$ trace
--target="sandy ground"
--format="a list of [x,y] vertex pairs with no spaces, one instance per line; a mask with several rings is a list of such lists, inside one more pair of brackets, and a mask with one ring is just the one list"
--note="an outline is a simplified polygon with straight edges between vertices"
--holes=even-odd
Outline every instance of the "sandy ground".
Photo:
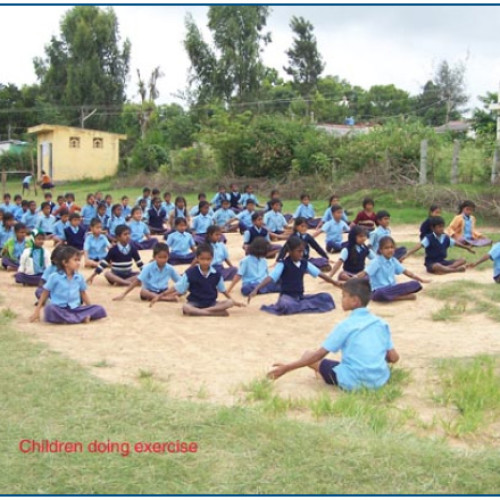
[[[45,323],[29,324],[28,319],[33,309],[34,289],[16,285],[10,273],[0,272],[2,304],[18,313],[14,324],[18,329],[47,344],[49,349],[59,352],[89,368],[95,375],[109,382],[138,384],[140,371],[151,372],[154,380],[163,385],[171,397],[200,399],[223,404],[232,404],[243,398],[242,386],[263,375],[273,363],[295,360],[304,350],[317,348],[335,325],[348,315],[341,308],[341,291],[322,281],[306,276],[306,293],[329,291],[339,307],[330,313],[277,317],[258,310],[261,305],[275,302],[277,295],[260,295],[248,307],[231,309],[229,318],[201,318],[183,317],[180,304],[158,304],[152,309],[140,300],[137,288],[123,302],[112,302],[112,298],[123,290],[108,285],[101,275],[89,289],[91,300],[105,307],[109,315],[107,319],[88,325],[56,326]],[[434,277],[426,274],[423,264],[423,251],[404,263],[411,271],[434,280],[420,292],[416,301],[387,304],[371,304],[370,309],[390,324],[395,345],[401,356],[400,366],[412,372],[412,382],[406,390],[403,401],[419,410],[423,419],[432,420],[433,372],[429,369],[433,358],[465,357],[481,353],[500,353],[500,325],[483,316],[467,315],[458,323],[432,322],[431,313],[441,308],[444,303],[429,297],[425,292],[437,284],[451,280],[471,279],[483,283],[492,283],[491,265],[486,264],[479,269],[462,274]],[[276,382],[276,390],[282,395],[313,398],[325,387],[310,371],[305,369],[292,372]],[[235,265],[244,255],[239,234],[228,234],[228,248],[232,260]],[[417,241],[417,232],[414,226],[396,226],[392,231],[397,241]],[[244,301],[238,285],[233,296]],[[143,252],[143,261],[148,262],[152,252]],[[318,241],[325,243],[322,234]],[[82,270],[87,277],[89,270]]]

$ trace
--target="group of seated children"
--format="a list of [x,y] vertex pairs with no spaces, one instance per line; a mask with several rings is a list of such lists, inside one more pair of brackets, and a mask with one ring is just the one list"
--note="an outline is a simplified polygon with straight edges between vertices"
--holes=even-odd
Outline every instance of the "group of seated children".
[[[92,283],[96,275],[103,273],[109,284],[129,287],[120,298],[126,296],[134,287],[141,286],[140,296],[144,300],[173,300],[187,290],[184,274],[181,279],[172,266],[186,264],[204,274],[213,274],[222,293],[230,293],[241,279],[242,294],[250,298],[262,293],[280,293],[277,303],[261,309],[274,314],[331,311],[335,306],[330,294],[304,295],[303,278],[306,273],[338,286],[353,278],[368,279],[374,301],[390,302],[395,300],[415,299],[422,283],[429,282],[405,269],[401,262],[421,248],[425,248],[425,266],[429,273],[465,272],[466,259],[447,260],[447,250],[452,244],[474,253],[473,247],[492,243],[475,230],[474,204],[468,200],[461,204],[458,214],[446,230],[439,206],[431,206],[429,217],[420,228],[420,243],[408,251],[403,247],[397,247],[390,233],[390,214],[384,210],[374,211],[375,202],[370,197],[363,200],[363,207],[352,223],[334,194],[329,200],[329,206],[321,219],[317,219],[308,195],[301,195],[301,202],[293,215],[283,215],[278,191],[273,190],[264,213],[255,211],[260,206],[250,185],[240,194],[234,184],[228,194],[222,185],[210,203],[201,192],[198,205],[188,213],[186,200],[180,196],[171,204],[171,193],[165,192],[163,203],[158,196],[160,190],[145,189],[131,209],[125,195],[120,204],[113,204],[111,195],[89,194],[82,209],[76,205],[73,193],[58,198],[58,204],[52,203],[48,192],[38,211],[35,202],[26,203],[17,196],[12,204],[9,195],[5,195],[0,214],[4,216],[0,228],[3,268],[15,271],[18,284],[37,286],[42,278],[45,287],[48,271],[61,273],[61,268],[43,246],[47,239],[59,245],[69,246],[85,253],[85,266],[94,270],[87,283]],[[223,232],[240,229],[246,256],[237,267],[231,264]],[[209,295],[206,303],[199,300],[197,290],[189,307],[183,309],[186,314],[193,314],[193,304],[202,304],[203,314],[227,314],[229,295],[222,310],[217,305],[210,305],[217,287]],[[139,250],[153,249],[153,262],[144,269]],[[211,254],[211,267],[200,268],[200,247],[204,250],[203,258]],[[326,251],[315,239],[323,231],[326,236]],[[396,276],[403,273],[412,280],[404,283],[396,283]],[[276,257],[277,263],[271,273],[266,259]],[[232,281],[226,292],[217,282]],[[151,234],[163,235],[166,243],[159,243]],[[339,253],[339,259],[334,263],[327,253]],[[272,244],[272,240],[287,240],[284,246]],[[496,261],[496,245],[489,254]],[[495,271],[495,280],[500,281],[500,273]],[[319,255],[311,258],[311,248]],[[485,261],[485,257],[471,266],[473,267]],[[135,263],[141,274],[132,270]],[[338,271],[338,281],[332,279]],[[171,278],[175,285],[168,287]],[[307,232],[315,226],[315,233]]]

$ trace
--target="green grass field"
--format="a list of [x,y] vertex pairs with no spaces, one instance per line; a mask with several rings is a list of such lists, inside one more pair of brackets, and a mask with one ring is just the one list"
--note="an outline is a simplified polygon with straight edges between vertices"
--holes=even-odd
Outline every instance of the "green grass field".
[[[269,411],[281,407],[270,391],[255,384],[248,390],[258,399],[258,403],[228,407],[174,400],[144,383],[139,388],[107,384],[95,378],[80,366],[27,339],[10,327],[10,312],[1,313],[0,387],[2,392],[0,444],[0,494],[82,493],[171,494],[219,493],[252,494],[314,493],[319,494],[407,493],[476,494],[498,493],[500,482],[498,474],[498,450],[486,448],[475,451],[454,450],[441,440],[418,437],[387,421],[391,402],[397,399],[407,376],[402,372],[395,376],[393,385],[378,393],[342,395],[334,405],[326,394],[310,404],[317,418],[316,422],[305,422],[287,417],[286,411]],[[131,443],[179,440],[198,443],[198,453],[182,455],[131,452],[127,457],[119,453],[23,454],[18,447],[21,439],[43,439],[89,443],[94,440]],[[441,402],[448,405],[464,397],[453,389],[457,384],[447,378]],[[498,379],[493,379],[490,361],[487,372],[489,392]],[[481,423],[479,410],[474,409],[475,422]],[[464,373],[458,373],[458,382],[463,381]],[[482,390],[483,399],[493,396]]]

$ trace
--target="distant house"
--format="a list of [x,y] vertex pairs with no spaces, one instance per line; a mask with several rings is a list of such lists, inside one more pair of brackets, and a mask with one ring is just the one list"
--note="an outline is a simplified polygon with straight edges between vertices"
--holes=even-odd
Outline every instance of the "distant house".
[[29,143],[23,141],[15,140],[8,140],[4,141],[0,141],[0,154],[3,154],[5,152],[11,152],[20,153],[26,149],[29,145]]
[[355,125],[337,124],[330,124],[324,123],[322,124],[317,124],[316,127],[317,129],[326,131],[328,133],[336,137],[352,136],[361,134],[365,134],[369,132],[373,129],[373,126],[364,124]]
[[471,126],[470,122],[462,121],[451,121],[433,129],[438,133],[444,133],[449,132],[466,133],[467,137],[475,138],[475,133]]
[[41,124],[28,129],[28,133],[36,134],[37,138],[38,156],[37,164],[38,176],[43,169],[55,182],[84,179],[99,179],[117,174],[119,159],[119,141],[127,139],[126,135],[94,130],[56,125]]

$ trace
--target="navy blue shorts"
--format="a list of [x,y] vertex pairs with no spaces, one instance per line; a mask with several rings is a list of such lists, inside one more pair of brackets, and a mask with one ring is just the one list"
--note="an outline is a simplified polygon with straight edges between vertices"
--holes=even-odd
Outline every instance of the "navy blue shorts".
[[319,372],[326,383],[332,385],[338,385],[337,378],[333,368],[341,363],[333,360],[327,359],[323,359],[319,366]]

